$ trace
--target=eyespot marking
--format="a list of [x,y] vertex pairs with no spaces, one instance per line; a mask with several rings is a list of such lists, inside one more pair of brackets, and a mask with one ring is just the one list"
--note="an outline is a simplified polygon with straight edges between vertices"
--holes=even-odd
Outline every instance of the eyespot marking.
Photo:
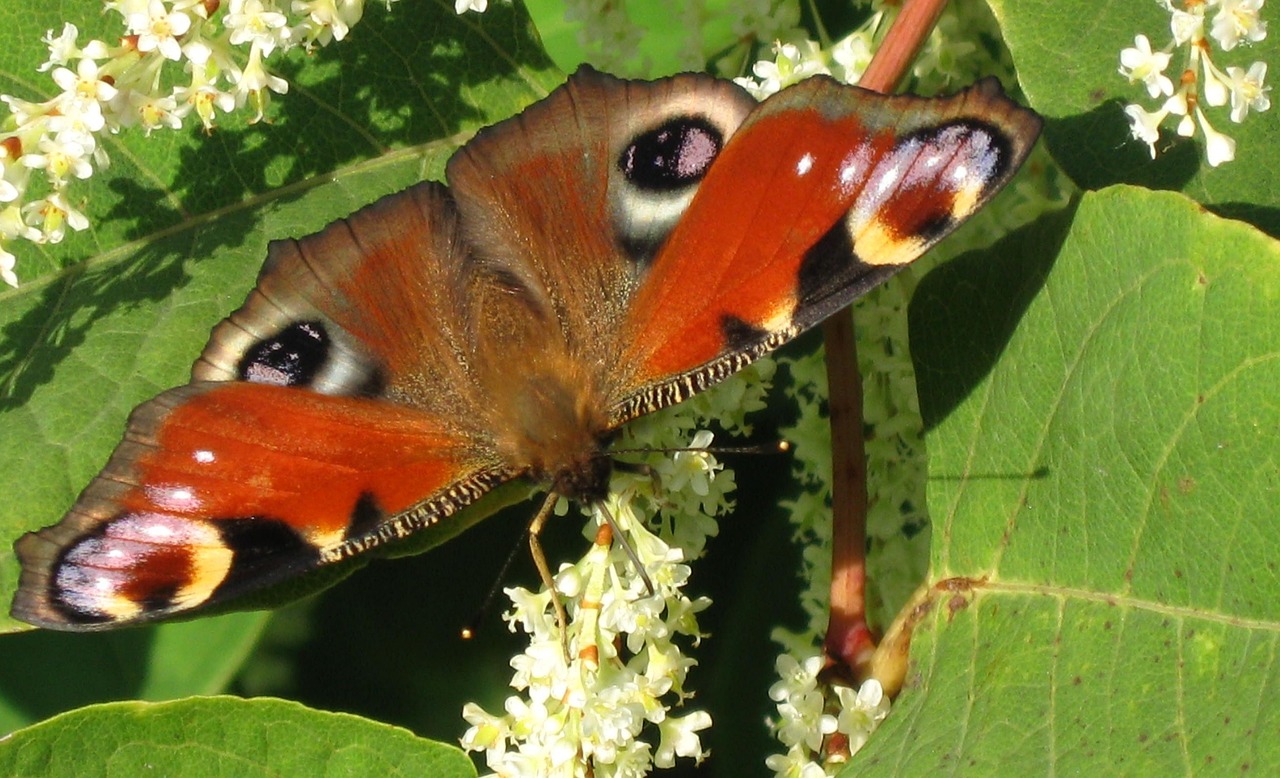
[[723,133],[706,118],[695,116],[678,116],[635,137],[623,151],[617,164],[627,181],[641,190],[668,191],[684,188],[702,179],[723,146]]
[[330,352],[331,340],[320,321],[296,322],[287,327],[271,338],[261,341],[246,351],[236,369],[240,380],[286,386],[305,385],[313,381],[323,367]]

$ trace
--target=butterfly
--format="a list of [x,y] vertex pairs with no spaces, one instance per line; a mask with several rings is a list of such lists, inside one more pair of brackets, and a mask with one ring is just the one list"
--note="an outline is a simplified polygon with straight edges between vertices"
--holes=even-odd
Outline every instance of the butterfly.
[[478,132],[446,164],[448,186],[428,181],[390,195],[308,237],[273,242],[257,283],[242,306],[214,328],[188,382],[136,408],[112,457],[57,524],[23,536],[14,546],[23,566],[11,614],[41,628],[87,631],[145,622],[209,606],[422,531],[441,531],[458,511],[500,484],[523,477],[580,502],[605,499],[611,470],[610,443],[627,421],[686,399],[792,339],[907,265],[990,199],[1021,165],[1040,131],[1040,118],[1006,98],[993,78],[941,100],[879,95],[817,76],[757,102],[734,83],[692,73],[650,82],[620,80],[585,67],[523,113]]

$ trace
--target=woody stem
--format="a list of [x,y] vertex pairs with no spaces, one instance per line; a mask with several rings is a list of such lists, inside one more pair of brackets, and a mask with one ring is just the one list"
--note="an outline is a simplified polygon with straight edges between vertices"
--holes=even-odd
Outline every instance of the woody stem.
[[[852,316],[847,311],[828,318],[823,325],[833,446],[832,463],[833,556],[829,622],[824,647],[827,657],[849,669],[858,682],[868,677],[877,641],[867,622],[865,591],[866,575],[866,531],[868,500],[865,442],[863,433],[862,394]],[[890,91],[905,74],[944,9],[946,0],[906,0],[858,85],[879,92]]]

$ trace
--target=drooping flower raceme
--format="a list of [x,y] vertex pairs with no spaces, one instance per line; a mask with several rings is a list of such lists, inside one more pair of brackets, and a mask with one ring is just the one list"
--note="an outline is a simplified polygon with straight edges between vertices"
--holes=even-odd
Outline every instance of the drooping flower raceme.
[[[711,603],[705,597],[691,598],[683,591],[692,574],[688,563],[717,531],[714,517],[730,509],[734,477],[703,449],[711,443],[711,433],[693,430],[699,419],[714,416],[732,428],[745,431],[745,413],[760,407],[773,365],[767,358],[690,402],[647,416],[628,426],[616,448],[627,451],[690,448],[652,460],[649,473],[616,472],[605,504],[593,507],[586,535],[594,540],[583,559],[561,567],[555,577],[557,596],[563,598],[568,613],[566,657],[550,594],[518,588],[505,590],[514,605],[507,618],[512,629],[529,635],[529,646],[513,660],[512,686],[518,693],[506,699],[502,713],[491,713],[472,703],[462,713],[470,727],[461,740],[466,749],[485,752],[486,764],[499,775],[639,776],[656,767],[671,767],[679,757],[701,760],[706,754],[698,734],[712,723],[707,713],[682,707],[692,692],[686,685],[688,672],[697,662],[684,651],[702,640],[697,615]],[[605,518],[606,511],[625,538],[615,538]],[[634,554],[634,560],[621,545],[624,539]]]
[[[1179,7],[1171,0],[1164,0],[1170,15],[1171,41],[1160,50],[1153,50],[1146,35],[1136,35],[1133,46],[1121,50],[1119,72],[1132,83],[1143,83],[1150,98],[1162,101],[1153,110],[1136,103],[1125,106],[1132,136],[1148,145],[1152,159],[1159,153],[1160,126],[1173,117],[1177,135],[1191,138],[1199,131],[1203,133],[1206,159],[1213,168],[1235,159],[1236,141],[1212,125],[1206,110],[1230,105],[1229,117],[1233,123],[1242,123],[1251,111],[1260,112],[1270,109],[1269,88],[1264,82],[1268,65],[1262,61],[1254,61],[1247,70],[1236,66],[1221,68],[1214,62],[1215,46],[1224,53],[1266,38],[1266,22],[1260,18],[1264,0],[1188,0]],[[1166,74],[1175,52],[1185,49],[1181,74],[1175,79]]]

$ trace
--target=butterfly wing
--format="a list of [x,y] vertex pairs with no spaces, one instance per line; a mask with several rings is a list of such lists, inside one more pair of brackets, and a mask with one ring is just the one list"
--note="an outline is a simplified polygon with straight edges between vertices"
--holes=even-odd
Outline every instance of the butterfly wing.
[[217,327],[193,371],[194,383],[164,393],[133,412],[123,442],[59,524],[24,536],[15,546],[24,567],[12,614],[29,623],[60,629],[96,629],[149,620],[208,605],[438,523],[514,473],[502,463],[486,431],[480,400],[473,392],[466,355],[472,314],[468,301],[491,282],[476,272],[458,240],[458,216],[444,187],[424,183],[374,204],[304,240],[273,243],[257,286],[243,306]]
[[1025,159],[1039,132],[1040,118],[1008,100],[992,78],[946,99],[884,96],[817,76],[769,97],[750,115],[711,167],[696,196],[660,251],[632,300],[620,336],[625,348],[621,361],[633,370],[612,417],[620,422],[696,392],[831,315],[920,256],[1000,190]]

